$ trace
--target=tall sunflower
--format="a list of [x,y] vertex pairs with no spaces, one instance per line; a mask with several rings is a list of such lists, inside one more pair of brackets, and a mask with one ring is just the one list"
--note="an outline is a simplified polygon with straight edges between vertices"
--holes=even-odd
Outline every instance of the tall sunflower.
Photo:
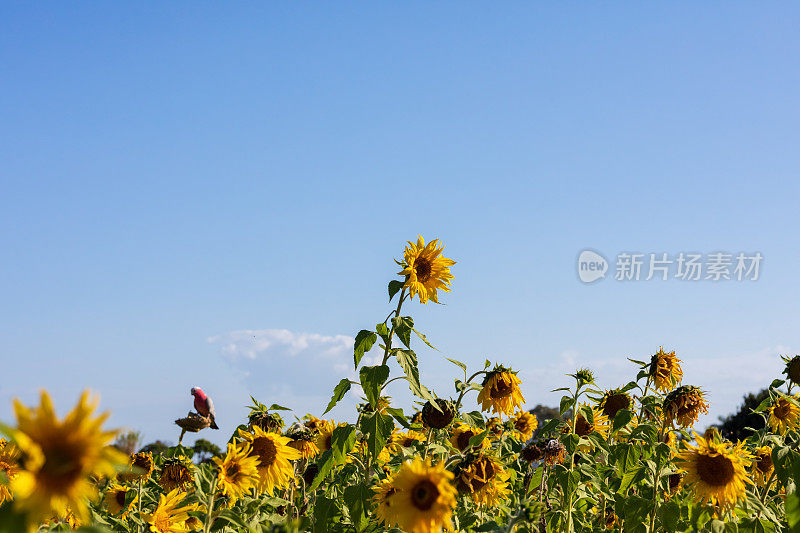
[[525,400],[522,395],[520,387],[521,381],[514,372],[501,366],[498,366],[488,373],[484,380],[482,388],[478,395],[478,402],[481,403],[481,410],[485,412],[491,412],[501,414],[512,415],[515,409],[521,407]]
[[708,403],[705,399],[705,392],[699,388],[694,386],[681,386],[669,393],[665,398],[663,404],[663,409],[665,420],[668,424],[673,425],[676,421],[680,427],[692,427],[697,421],[700,414],[708,412]]
[[409,533],[424,533],[439,532],[444,527],[450,528],[452,511],[456,504],[456,490],[451,484],[454,475],[445,469],[443,462],[431,467],[429,458],[424,461],[418,457],[411,461],[405,462],[394,478],[392,486],[396,492],[386,499],[391,510],[390,514],[398,527]]
[[745,497],[746,485],[752,482],[746,469],[753,458],[745,449],[743,441],[735,445],[729,442],[708,440],[694,432],[695,445],[688,444],[688,448],[677,455],[682,469],[685,474],[683,481],[692,491],[698,501],[718,506],[724,509],[732,509],[740,498]]
[[185,496],[176,488],[171,491],[167,494],[161,494],[156,509],[151,513],[145,514],[143,518],[150,526],[151,533],[184,533],[188,531],[187,526],[187,522],[190,518],[188,512],[195,510],[198,504],[192,504],[180,506]]
[[82,394],[75,408],[60,421],[57,417],[48,392],[42,391],[38,408],[31,410],[16,399],[14,405],[18,425],[13,436],[23,455],[23,467],[11,481],[11,487],[16,503],[20,509],[26,511],[31,524],[38,524],[42,519],[54,514],[65,517],[69,507],[81,521],[87,521],[89,516],[86,499],[96,494],[88,476],[114,476],[117,466],[125,463],[125,455],[108,445],[115,436],[116,431],[103,431],[101,427],[109,415],[105,413],[96,417],[92,416],[97,406],[97,400],[90,401],[88,391]]
[[512,421],[514,426],[513,435],[522,442],[525,442],[531,438],[538,426],[538,420],[536,416],[529,412],[521,410],[518,410]]
[[218,480],[218,485],[224,495],[229,497],[230,501],[234,501],[259,484],[260,478],[258,470],[259,458],[251,454],[251,445],[245,442],[240,444],[232,443],[227,444],[227,455],[223,458],[216,457],[212,460],[219,467]]
[[294,468],[291,462],[302,457],[302,453],[291,446],[291,439],[278,434],[265,432],[259,427],[254,427],[252,433],[247,433],[243,435],[244,442],[248,444],[250,450],[249,457],[258,459],[257,473],[258,477],[257,489],[261,492],[265,491],[271,496],[275,488],[282,488],[288,485],[294,477]]
[[665,352],[661,346],[658,352],[652,356],[649,368],[649,375],[656,389],[662,392],[665,392],[680,384],[683,377],[683,373],[680,362],[674,351],[670,352]]
[[[19,470],[20,450],[13,444],[0,437],[0,474],[3,474],[8,482],[12,481],[17,475]],[[9,486],[0,480],[0,507],[4,502],[13,500],[13,495]]]
[[425,304],[430,300],[439,304],[437,292],[439,290],[450,292],[450,280],[454,278],[449,269],[456,262],[447,258],[442,255],[444,246],[438,246],[438,239],[434,239],[426,245],[423,236],[419,235],[416,244],[410,241],[404,252],[404,269],[397,274],[406,276],[404,288],[408,289],[410,297],[418,296],[420,303]]
[[792,396],[780,395],[769,408],[770,415],[768,421],[770,428],[775,432],[784,435],[787,431],[797,429],[800,425],[800,408],[797,404],[797,396]]
[[800,384],[800,355],[796,355],[791,358],[782,356],[782,358],[786,364],[783,372],[792,383],[796,384]]

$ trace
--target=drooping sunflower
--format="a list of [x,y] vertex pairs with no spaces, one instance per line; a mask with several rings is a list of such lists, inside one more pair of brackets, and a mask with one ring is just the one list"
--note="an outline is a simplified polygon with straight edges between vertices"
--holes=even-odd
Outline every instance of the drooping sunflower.
[[428,533],[441,531],[443,527],[452,527],[450,518],[456,503],[456,490],[452,485],[453,474],[445,469],[443,462],[432,467],[429,458],[423,461],[418,457],[411,461],[405,462],[395,476],[392,485],[395,491],[387,500],[392,518],[396,521],[396,525],[408,533]]
[[525,461],[531,463],[538,461],[544,458],[544,451],[540,443],[534,442],[530,442],[521,449],[520,454],[520,458]]
[[435,407],[430,400],[425,403],[421,412],[421,416],[424,426],[436,429],[443,429],[450,425],[456,414],[456,409],[452,402],[441,398],[437,398]]
[[[126,486],[113,482],[112,482],[106,491],[104,497],[105,502],[111,514],[115,515],[127,511],[136,500],[137,496],[133,490]],[[126,503],[127,496],[129,492],[133,495],[133,501]]]
[[665,392],[680,384],[683,377],[683,373],[680,362],[674,351],[670,352],[664,352],[663,347],[659,347],[659,351],[652,356],[649,368],[649,375],[656,389],[662,392]]
[[782,358],[786,364],[783,372],[792,383],[796,384],[800,384],[800,355],[795,355],[794,357],[790,358],[782,356]]
[[493,507],[502,501],[507,499],[510,492],[508,480],[510,475],[494,457],[486,454],[479,454],[465,458],[457,467],[456,488],[463,493],[469,494],[474,503],[479,506]]
[[[13,444],[0,437],[0,474],[3,474],[8,482],[14,479],[19,471],[20,450]],[[4,502],[13,500],[13,495],[9,486],[0,480],[0,507]]]
[[604,519],[604,526],[606,530],[614,530],[617,526],[619,524],[619,520],[616,514],[609,510],[607,510]]
[[694,386],[681,386],[669,393],[665,398],[663,404],[663,411],[666,423],[673,425],[677,422],[680,427],[692,427],[697,421],[700,414],[708,412],[708,403],[705,399],[705,392],[699,388]]
[[562,463],[566,456],[566,449],[563,443],[562,443],[557,439],[549,439],[545,444],[543,448],[543,456],[545,463],[549,466]]
[[426,245],[423,236],[419,235],[416,244],[410,241],[404,252],[404,258],[405,268],[397,274],[406,276],[404,286],[409,292],[410,297],[418,296],[420,303],[425,304],[430,300],[439,304],[437,291],[451,292],[450,280],[454,278],[449,269],[456,262],[441,255],[445,246],[439,246],[439,239],[434,239]]
[[745,497],[746,485],[752,482],[746,469],[753,457],[744,449],[743,441],[735,445],[729,442],[708,440],[694,432],[695,445],[688,444],[688,448],[677,455],[685,476],[682,482],[691,490],[698,501],[718,506],[724,509],[732,509],[739,499]]
[[186,496],[176,488],[171,491],[167,494],[161,494],[156,509],[151,513],[145,514],[143,518],[150,526],[151,533],[184,533],[188,531],[187,522],[191,516],[187,513],[197,508],[197,504],[191,504],[183,506],[180,505]]
[[520,408],[525,401],[520,388],[521,381],[514,372],[501,366],[500,365],[486,375],[482,388],[478,395],[477,399],[481,406],[481,411],[499,414],[512,415],[515,409]]
[[155,467],[152,455],[150,452],[140,452],[131,455],[130,462],[130,472],[119,475],[123,480],[130,481],[134,481],[140,479],[147,480],[153,472]]
[[183,455],[179,455],[165,460],[162,466],[160,475],[158,481],[162,488],[168,492],[174,489],[185,490],[191,487],[194,479],[193,473],[194,465],[190,459]]
[[308,413],[303,419],[303,423],[312,433],[316,433],[319,429],[323,421],[320,419]]
[[39,406],[34,412],[16,399],[14,405],[18,425],[13,435],[17,445],[23,455],[22,467],[11,481],[11,491],[20,510],[26,511],[31,525],[37,524],[43,519],[54,513],[60,516],[65,516],[69,507],[82,522],[88,521],[89,515],[85,499],[97,494],[88,476],[109,477],[114,476],[117,466],[125,463],[125,455],[109,445],[117,432],[103,430],[102,426],[108,416],[108,412],[93,418],[97,400],[90,401],[88,391],[83,392],[75,408],[61,420],[57,418],[49,393],[42,391]]
[[[476,428],[464,423],[461,423],[453,429],[449,440],[453,447],[463,452],[469,448],[469,443],[471,438],[481,434],[482,430]],[[488,439],[484,438],[479,445],[474,447],[475,450],[480,449],[487,449],[490,445]]]
[[602,413],[612,422],[617,413],[624,409],[630,409],[632,402],[631,396],[619,389],[613,389],[605,392],[599,402],[599,406]]
[[[218,487],[224,495],[228,496],[232,503],[250,490],[258,485],[260,480],[258,468],[259,460],[257,456],[252,456],[250,443],[244,442],[238,444],[230,442],[227,446],[227,452],[224,458],[214,457],[213,461],[219,467],[218,480]],[[298,454],[297,450],[291,450]]]
[[755,449],[754,453],[753,470],[753,476],[757,483],[763,486],[771,476],[774,470],[774,466],[771,455],[772,451],[772,448],[768,446],[762,446]]
[[258,460],[257,472],[258,476],[257,490],[268,493],[271,497],[275,488],[282,488],[288,485],[294,476],[294,468],[291,461],[302,458],[302,453],[290,445],[291,439],[278,434],[265,432],[259,427],[255,427],[252,433],[245,433],[243,437],[245,443],[249,444],[250,450],[250,457]]
[[393,476],[389,476],[372,489],[376,493],[372,499],[376,506],[375,513],[381,521],[387,525],[393,525],[397,522],[390,506],[390,498],[395,492]]
[[797,404],[797,396],[792,396],[780,395],[769,408],[770,415],[768,421],[769,425],[773,432],[784,435],[787,431],[797,429],[800,425],[800,408]]
[[512,420],[514,428],[512,433],[516,438],[522,442],[525,442],[531,438],[538,426],[538,420],[536,416],[531,413],[526,411],[518,410],[515,416]]

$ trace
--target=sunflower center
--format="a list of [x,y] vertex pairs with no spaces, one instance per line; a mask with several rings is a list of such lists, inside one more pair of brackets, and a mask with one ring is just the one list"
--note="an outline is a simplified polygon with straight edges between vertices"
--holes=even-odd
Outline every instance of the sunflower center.
[[526,419],[522,418],[515,420],[514,425],[516,430],[523,433],[527,432],[528,428],[528,424]]
[[429,280],[432,272],[432,265],[430,261],[425,258],[419,257],[414,261],[414,267],[418,280],[424,283]]
[[253,452],[259,457],[260,463],[259,467],[267,467],[273,465],[277,457],[277,449],[274,443],[270,438],[260,437],[253,440]]
[[458,446],[461,451],[465,450],[468,446],[471,438],[477,434],[470,430],[466,430],[460,434],[457,438],[457,442]]
[[438,498],[440,493],[436,485],[432,482],[428,480],[423,480],[415,485],[412,489],[411,494],[411,499],[414,506],[418,509],[425,511],[429,510],[431,508]]
[[783,420],[787,418],[790,413],[791,408],[789,403],[785,401],[781,400],[776,403],[776,404],[773,410],[773,413],[776,418]]
[[593,430],[593,426],[585,419],[583,415],[578,415],[575,426],[575,433],[581,436],[586,436],[590,434]]
[[126,491],[116,491],[115,496],[116,503],[121,507],[125,507]]
[[623,394],[613,394],[607,398],[603,408],[603,414],[612,419],[613,419],[618,412],[623,409],[628,409],[630,406],[630,400],[628,396]]
[[61,446],[56,444],[45,449],[45,461],[40,472],[41,479],[50,487],[58,489],[64,489],[71,486],[79,478],[82,471],[81,459],[82,455],[80,449],[71,445]]
[[733,463],[729,458],[721,455],[709,456],[711,455],[699,455],[697,462],[697,473],[701,480],[707,484],[714,487],[719,487],[727,485],[735,476],[735,471]]
[[512,394],[513,388],[510,384],[505,381],[499,381],[490,389],[490,397],[495,400],[504,398]]
[[228,478],[234,481],[238,476],[240,472],[240,465],[237,463],[232,463],[225,467],[225,473]]
[[759,454],[758,457],[757,466],[758,470],[765,473],[770,472],[773,467],[773,463],[770,454],[762,454],[764,455]]

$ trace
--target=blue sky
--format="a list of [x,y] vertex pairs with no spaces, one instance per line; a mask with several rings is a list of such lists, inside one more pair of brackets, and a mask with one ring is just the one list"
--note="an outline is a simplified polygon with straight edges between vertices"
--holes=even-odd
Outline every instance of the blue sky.
[[[249,396],[320,414],[336,381],[351,372],[349,339],[388,314],[385,287],[397,270],[392,260],[416,234],[444,239],[456,278],[443,306],[410,304],[407,308],[442,353],[419,348],[423,380],[448,397],[457,371],[442,355],[479,365],[488,357],[519,368],[528,404],[558,404],[550,389],[570,383],[562,374],[590,365],[605,388],[622,384],[636,374],[624,357],[645,358],[663,344],[684,359],[685,382],[706,387],[713,405],[707,423],[735,408],[742,394],[766,385],[781,369],[778,355],[800,352],[797,209],[800,163],[800,38],[796,31],[798,6],[731,2],[648,4],[551,4],[427,3],[159,4],[7,2],[0,9],[0,286],[4,303],[0,308],[0,420],[12,421],[11,398],[34,403],[39,389],[49,389],[64,413],[85,386],[99,392],[114,424],[143,431],[145,440],[178,438],[173,421],[191,408],[190,387],[200,384],[215,400],[222,432],[199,434],[222,443],[245,415]],[[575,257],[587,247],[613,258],[618,252],[762,252],[762,275],[756,282],[578,282]],[[399,405],[410,405],[410,394],[401,386],[390,391]],[[345,419],[356,398],[349,398],[335,416]]]

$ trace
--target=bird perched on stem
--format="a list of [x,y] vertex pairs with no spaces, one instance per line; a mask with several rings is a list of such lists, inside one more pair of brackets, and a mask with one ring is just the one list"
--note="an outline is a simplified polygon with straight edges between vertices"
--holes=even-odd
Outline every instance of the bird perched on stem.
[[213,429],[219,429],[215,421],[215,412],[213,403],[210,397],[209,398],[200,387],[193,387],[190,392],[194,398],[194,406],[197,412],[210,420],[210,427]]

